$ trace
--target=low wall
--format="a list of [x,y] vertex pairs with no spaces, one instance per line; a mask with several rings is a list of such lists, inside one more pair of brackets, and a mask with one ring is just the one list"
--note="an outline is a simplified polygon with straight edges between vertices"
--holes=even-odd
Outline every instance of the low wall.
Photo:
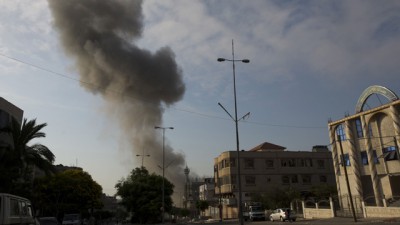
[[386,218],[400,217],[400,208],[398,207],[377,207],[368,206],[364,207],[364,217],[366,218],[371,217],[371,218],[375,217]]
[[335,217],[332,214],[332,210],[330,209],[322,209],[308,208],[304,208],[303,211],[303,215],[305,219],[322,218],[330,218]]

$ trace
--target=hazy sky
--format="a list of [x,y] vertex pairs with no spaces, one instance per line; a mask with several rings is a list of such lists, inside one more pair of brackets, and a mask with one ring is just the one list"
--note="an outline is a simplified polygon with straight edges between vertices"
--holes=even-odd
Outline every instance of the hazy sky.
[[[232,58],[232,39],[234,39],[236,59],[249,58],[250,64],[236,63],[236,78],[238,118],[250,111],[250,117],[239,123],[240,149],[249,149],[263,142],[271,142],[295,151],[309,151],[315,145],[329,145],[327,124],[329,119],[336,120],[347,114],[354,114],[355,106],[363,90],[372,85],[382,85],[400,94],[399,72],[400,34],[400,1],[280,1],[244,1],[222,0],[194,1],[176,0],[148,1],[142,3],[143,23],[141,35],[132,36],[121,34],[132,44],[143,50],[154,53],[165,47],[171,48],[186,88],[182,99],[169,106],[163,104],[162,123],[153,126],[171,126],[176,129],[165,131],[166,144],[172,147],[174,154],[183,155],[190,170],[200,176],[213,176],[213,158],[224,151],[236,149],[235,124],[219,106],[218,101],[234,116],[232,62],[216,62],[219,57]],[[102,96],[85,90],[79,82],[81,78],[75,66],[75,59],[68,56],[64,50],[47,2],[43,0],[0,0],[0,96],[24,110],[24,117],[48,124],[44,131],[47,135],[45,139],[37,141],[48,146],[56,156],[56,164],[78,165],[91,174],[107,194],[115,194],[114,186],[119,179],[127,176],[132,169],[141,166],[141,158],[135,154],[152,154],[161,153],[162,149],[133,149],[126,131],[120,127]],[[144,159],[144,164],[162,165],[159,158],[150,156]],[[162,131],[158,130],[154,133],[160,141]],[[176,192],[183,193],[183,185],[176,187]],[[135,114],[131,121],[136,121],[143,118]],[[371,105],[378,100],[371,99]],[[166,165],[169,159],[166,154]]]

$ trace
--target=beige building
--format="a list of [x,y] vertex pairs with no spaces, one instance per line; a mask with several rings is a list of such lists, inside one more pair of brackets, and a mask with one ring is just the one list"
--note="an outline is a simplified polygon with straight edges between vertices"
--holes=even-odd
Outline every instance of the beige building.
[[[368,205],[382,206],[387,201],[394,201],[400,197],[400,171],[399,150],[400,120],[399,116],[400,108],[400,101],[395,93],[384,87],[378,86],[371,86],[364,91],[358,101],[355,114],[336,121],[330,121],[328,125],[329,129],[330,138],[332,145],[332,152],[340,204],[343,209],[349,209],[351,206],[350,195],[357,212],[361,211],[361,202],[364,201]],[[388,99],[388,103],[376,107],[368,110],[364,110],[364,106],[369,97],[376,94],[382,95]],[[346,181],[346,170],[348,175],[348,185]],[[349,186],[350,194],[348,191]]]
[[[254,148],[247,151],[240,151],[240,164],[242,203],[252,201],[251,196],[256,193],[264,193],[271,192],[278,188],[284,189],[289,187],[293,187],[297,190],[305,192],[310,191],[312,186],[320,184],[326,184],[335,186],[335,178],[331,153],[326,146],[315,146],[312,151],[285,151],[285,147],[280,146],[265,142]],[[238,188],[237,151],[227,151],[220,154],[214,161],[214,175],[216,182],[215,192],[221,199],[223,212],[222,213],[224,219],[238,217]]]

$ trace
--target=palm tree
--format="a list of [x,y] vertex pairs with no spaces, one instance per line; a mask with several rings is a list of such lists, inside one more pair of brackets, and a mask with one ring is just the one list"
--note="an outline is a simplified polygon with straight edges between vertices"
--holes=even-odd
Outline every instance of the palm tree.
[[29,145],[32,140],[36,138],[42,138],[46,136],[44,132],[40,131],[48,125],[46,123],[40,124],[36,124],[36,119],[31,120],[29,121],[25,118],[21,127],[19,123],[14,119],[12,120],[11,129],[14,144],[13,149],[14,153],[18,156],[19,164],[21,173],[19,174],[23,177],[32,179],[31,169],[38,168],[47,174],[54,172],[53,164],[55,160],[54,154],[45,146],[41,144],[37,144]]

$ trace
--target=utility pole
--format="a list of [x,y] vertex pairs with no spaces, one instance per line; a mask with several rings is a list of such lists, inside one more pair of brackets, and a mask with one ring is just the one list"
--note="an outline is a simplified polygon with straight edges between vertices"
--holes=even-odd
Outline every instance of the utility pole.
[[[342,144],[341,140],[340,135],[337,135],[337,136],[339,143],[341,155],[342,161],[342,165],[344,169],[345,177],[347,186],[348,194],[349,195],[351,208],[354,221],[355,222],[357,222],[353,200],[350,187],[349,181],[346,164],[343,151]],[[374,162],[369,162],[372,163]]]

